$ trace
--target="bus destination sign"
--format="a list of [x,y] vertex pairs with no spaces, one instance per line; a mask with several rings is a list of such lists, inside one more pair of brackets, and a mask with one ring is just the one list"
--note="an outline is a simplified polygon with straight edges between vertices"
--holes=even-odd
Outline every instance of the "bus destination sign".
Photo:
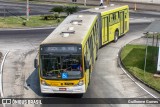
[[81,50],[80,46],[79,48],[76,46],[47,46],[39,48],[41,49],[41,52],[46,53],[79,53]]

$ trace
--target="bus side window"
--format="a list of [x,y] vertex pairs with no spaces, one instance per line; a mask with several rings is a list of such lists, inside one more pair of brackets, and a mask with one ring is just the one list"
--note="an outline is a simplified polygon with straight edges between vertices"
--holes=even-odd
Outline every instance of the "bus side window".
[[93,50],[95,46],[95,44],[94,46],[95,42],[95,32],[94,28],[95,30],[95,25],[92,31],[92,36],[93,46]]
[[113,14],[110,14],[110,25],[112,25],[114,23],[113,18]]
[[[93,32],[92,31],[90,38],[89,37],[90,43],[90,51],[91,55],[94,55],[92,54],[93,52],[93,38],[92,40],[93,36]],[[94,56],[90,56],[92,57]]]
[[125,18],[128,18],[128,10],[126,8],[125,13]]
[[87,40],[86,45],[86,56],[87,60],[90,60],[90,55],[89,44]]
[[[95,40],[98,41],[99,38],[98,37],[99,33],[98,28],[99,28],[98,21],[96,23],[96,31],[95,29],[96,35]],[[96,43],[97,43],[98,42],[96,42]]]
[[116,19],[118,23],[119,21],[119,16],[117,11],[116,13]]
[[97,44],[97,40],[98,30],[97,32],[98,23],[96,21],[95,28],[95,41]]
[[84,58],[84,64],[85,70],[89,69],[89,62],[86,57],[85,55]]
[[120,13],[118,11],[118,17],[120,20]]

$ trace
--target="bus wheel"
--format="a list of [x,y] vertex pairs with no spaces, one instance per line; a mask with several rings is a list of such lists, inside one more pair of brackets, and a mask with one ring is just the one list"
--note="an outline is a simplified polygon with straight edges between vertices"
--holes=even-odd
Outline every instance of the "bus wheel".
[[98,53],[97,55],[98,51],[96,54],[96,61],[98,58]]
[[91,77],[91,73],[89,73],[89,80],[88,85],[90,85]]
[[119,32],[116,30],[114,37],[114,42],[117,42],[118,40]]
[[96,61],[98,58],[98,47],[96,45]]
[[96,59],[97,61],[98,57],[96,54]]

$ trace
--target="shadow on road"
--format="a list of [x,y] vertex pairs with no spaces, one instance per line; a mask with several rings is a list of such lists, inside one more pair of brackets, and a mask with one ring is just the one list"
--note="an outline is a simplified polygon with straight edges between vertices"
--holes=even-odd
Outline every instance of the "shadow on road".
[[26,81],[27,85],[30,89],[32,89],[33,92],[39,96],[41,96],[40,90],[39,79],[38,71],[36,68],[32,73],[27,79]]

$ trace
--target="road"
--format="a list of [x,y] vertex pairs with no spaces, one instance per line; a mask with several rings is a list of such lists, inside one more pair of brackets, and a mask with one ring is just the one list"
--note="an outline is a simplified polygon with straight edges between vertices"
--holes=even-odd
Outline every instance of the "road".
[[[27,30],[19,31],[9,31],[11,32],[5,31],[1,31],[0,40],[0,51],[4,53],[9,50],[10,51],[5,62],[4,68],[3,71],[3,87],[4,97],[19,97],[17,98],[22,97],[20,98],[27,97],[33,98],[37,97],[35,92],[37,91],[37,93],[39,89],[32,91],[32,89],[35,90],[31,87],[38,85],[38,83],[39,82],[35,81],[36,83],[31,84],[29,90],[28,90],[27,86],[28,82],[30,82],[32,78],[38,79],[38,75],[35,75],[35,77],[30,78],[31,75],[32,77],[34,73],[33,60],[35,57],[36,56],[38,47],[42,40],[44,40],[53,29],[49,29],[47,30],[31,30],[25,31]],[[15,105],[15,107],[19,107],[21,105]]]
[[[0,1],[0,16],[9,16],[18,15],[16,16],[22,15],[26,15],[26,4],[24,3],[16,3],[4,2]],[[30,15],[39,15],[48,14],[52,14],[49,12],[52,7],[56,5],[43,5],[37,4],[39,5],[34,4],[30,4]]]
[[[15,16],[26,15],[26,3],[20,3],[8,2],[0,1],[0,16]],[[49,11],[54,7],[58,5],[54,4],[48,4],[50,5],[44,4],[34,4],[30,2],[29,6],[30,8],[29,7],[30,11],[30,15],[40,15],[49,14],[53,14],[50,12]],[[83,7],[84,8],[80,8],[80,10],[83,9],[87,9]]]

